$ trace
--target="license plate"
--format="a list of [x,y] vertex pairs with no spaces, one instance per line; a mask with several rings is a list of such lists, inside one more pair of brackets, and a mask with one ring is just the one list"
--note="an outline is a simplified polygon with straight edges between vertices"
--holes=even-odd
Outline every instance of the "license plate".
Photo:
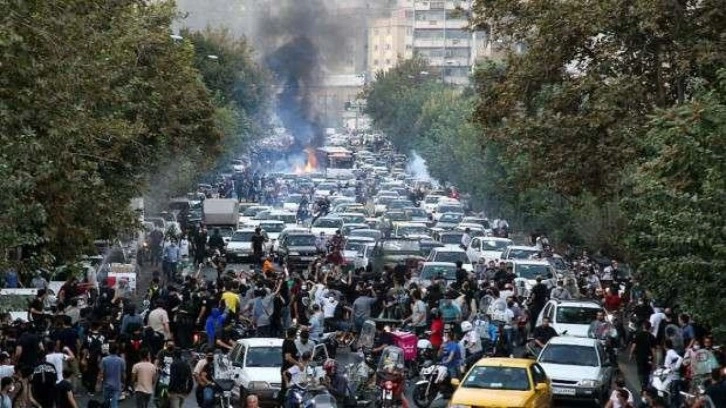
[[572,396],[576,395],[576,390],[573,388],[566,388],[554,387],[552,388],[553,394],[559,395],[563,395]]
[[315,257],[301,257],[300,259],[303,261],[311,261],[315,259]]

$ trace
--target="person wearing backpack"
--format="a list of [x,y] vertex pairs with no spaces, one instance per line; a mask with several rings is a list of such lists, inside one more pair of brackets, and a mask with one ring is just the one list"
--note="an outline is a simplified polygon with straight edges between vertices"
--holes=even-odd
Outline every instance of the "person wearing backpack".
[[170,367],[170,380],[168,389],[169,395],[169,400],[170,408],[181,408],[185,399],[191,392],[194,386],[194,382],[191,369],[187,363],[181,358],[181,351],[176,349],[173,353],[173,361]]
[[82,375],[82,383],[88,392],[92,397],[96,388],[96,384],[99,372],[100,361],[103,356],[103,346],[106,342],[105,336],[99,332],[100,326],[99,322],[94,322],[91,326],[90,330],[86,337],[82,346],[80,364]]

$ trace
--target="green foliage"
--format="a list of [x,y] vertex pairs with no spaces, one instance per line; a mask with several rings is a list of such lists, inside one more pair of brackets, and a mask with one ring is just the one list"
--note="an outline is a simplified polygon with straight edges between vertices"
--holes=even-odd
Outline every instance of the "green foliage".
[[710,91],[701,90],[694,99],[684,104],[656,112],[645,140],[651,148],[646,161],[641,164],[630,178],[633,188],[633,195],[623,200],[623,206],[630,220],[627,244],[639,266],[639,272],[652,290],[662,299],[675,302],[704,321],[712,324],[717,333],[726,338],[726,324],[723,320],[723,311],[726,307],[722,289],[726,284],[726,226],[723,222],[726,218],[726,137],[726,70],[721,70],[719,79]]
[[217,108],[194,66],[195,51],[188,42],[177,43],[170,38],[170,25],[177,16],[172,3],[158,2],[147,4],[129,0],[109,2],[97,0],[23,1],[1,0],[3,12],[0,19],[0,52],[4,62],[0,85],[0,206],[0,250],[4,252],[19,246],[31,247],[54,255],[59,262],[73,260],[91,246],[94,239],[112,238],[136,222],[129,208],[130,199],[143,193],[147,176],[159,171],[166,158],[184,158],[198,170],[208,166],[222,150],[223,132],[218,123]]

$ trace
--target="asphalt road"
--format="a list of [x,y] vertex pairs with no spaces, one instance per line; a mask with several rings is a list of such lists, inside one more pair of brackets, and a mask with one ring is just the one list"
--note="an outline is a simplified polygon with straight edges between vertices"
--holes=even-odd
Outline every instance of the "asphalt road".
[[[637,375],[634,366],[621,359],[619,366],[623,376],[625,377],[628,387],[632,391],[637,392]],[[137,293],[143,296],[150,282],[153,269],[145,266],[137,280]],[[341,364],[346,365],[355,361],[355,357],[347,347],[338,349],[338,354],[336,358]],[[594,406],[594,404],[566,401],[555,401],[554,408],[569,408]],[[80,391],[75,393],[78,402],[80,407],[85,407],[90,399],[85,391]],[[198,407],[193,391],[185,400],[183,408],[193,408]],[[120,408],[131,408],[135,407],[135,402],[133,396],[119,403]],[[228,269],[234,269],[235,271],[246,270],[250,270],[250,265],[234,264],[228,266]],[[207,280],[216,279],[216,272],[210,268],[204,271]],[[407,386],[407,394],[411,402],[410,394],[417,379],[413,379]],[[96,394],[95,399],[100,400],[101,396]]]

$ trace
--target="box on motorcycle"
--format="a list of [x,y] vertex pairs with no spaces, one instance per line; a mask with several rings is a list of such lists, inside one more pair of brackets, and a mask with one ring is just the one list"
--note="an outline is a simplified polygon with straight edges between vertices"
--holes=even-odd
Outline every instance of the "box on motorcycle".
[[395,331],[391,333],[394,340],[395,345],[403,350],[404,358],[407,361],[415,360],[417,357],[417,346],[418,338],[415,334],[407,332]]

